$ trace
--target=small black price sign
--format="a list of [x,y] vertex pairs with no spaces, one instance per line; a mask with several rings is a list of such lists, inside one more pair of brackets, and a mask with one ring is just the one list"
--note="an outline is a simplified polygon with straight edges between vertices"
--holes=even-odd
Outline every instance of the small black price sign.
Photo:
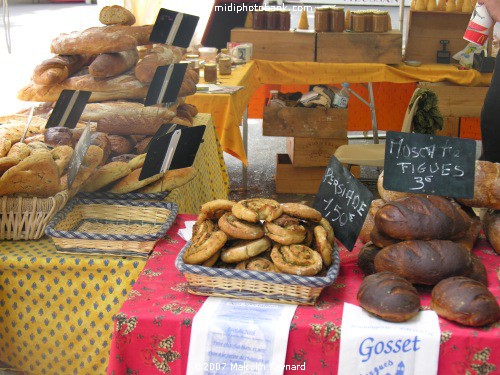
[[388,190],[446,196],[460,198],[472,198],[474,191],[474,182],[475,164],[476,142],[472,140],[440,136],[410,133],[392,132],[387,132],[384,168],[384,188]]
[[157,67],[155,74],[148,90],[144,105],[146,106],[162,104],[176,101],[185,75],[186,73],[188,64],[184,63],[180,63],[178,64],[174,64]]
[[198,16],[191,15],[178,12],[161,8],[159,12],[150,36],[150,41],[154,43],[160,43],[185,48],[189,47],[189,45],[194,34],[199,18]]
[[372,193],[360,182],[333,156],[330,160],[325,172],[313,205],[330,223],[333,227],[336,238],[350,251],[353,249],[357,238],[362,227],[373,199]]
[[71,129],[75,128],[88,101],[91,95],[91,91],[69,90],[63,90],[60,95],[48,120],[46,124],[46,128],[55,127],[66,127]]

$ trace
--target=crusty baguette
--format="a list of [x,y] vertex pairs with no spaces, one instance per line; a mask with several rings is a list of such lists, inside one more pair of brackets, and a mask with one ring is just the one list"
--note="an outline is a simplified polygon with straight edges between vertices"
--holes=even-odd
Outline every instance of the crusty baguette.
[[180,61],[176,61],[174,53],[168,46],[162,45],[156,45],[152,49],[148,51],[144,57],[136,66],[134,71],[136,76],[138,80],[144,83],[150,83],[153,79],[155,73],[158,66],[162,66],[171,64],[176,63]]
[[101,132],[119,135],[132,135],[136,134],[147,135],[154,135],[159,128],[165,121],[157,117],[140,117],[132,119],[123,115],[112,115],[97,121],[97,130]]
[[49,59],[45,60],[35,68],[33,75],[33,80],[36,84],[43,85],[53,85],[61,82],[68,78],[71,75],[79,70],[89,61],[89,57],[84,55],[57,55]]
[[161,179],[148,185],[138,191],[141,193],[158,193],[166,191],[170,191],[182,186],[186,184],[196,177],[198,171],[193,167],[181,168],[183,169],[171,170],[167,171]]
[[99,20],[102,24],[107,25],[113,25],[117,24],[124,25],[133,25],[136,21],[135,17],[130,11],[123,7],[118,5],[114,5],[110,6],[106,6],[101,9],[99,16]]
[[140,103],[120,101],[119,102],[95,103],[87,104],[81,116],[81,121],[89,121],[96,122],[104,118],[115,115],[123,115],[131,118],[144,117],[157,117],[167,121],[171,120],[175,113],[166,108],[149,106],[147,107]]
[[89,74],[95,77],[106,78],[116,76],[132,68],[138,62],[138,54],[136,48],[130,50],[114,53],[103,53],[96,57],[89,67]]

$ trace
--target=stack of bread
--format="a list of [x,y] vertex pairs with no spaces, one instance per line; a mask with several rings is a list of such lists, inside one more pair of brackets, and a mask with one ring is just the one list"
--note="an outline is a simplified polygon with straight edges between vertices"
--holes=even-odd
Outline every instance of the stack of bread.
[[185,251],[183,259],[186,264],[194,264],[213,267],[283,273],[305,276],[324,275],[333,262],[334,236],[333,230],[328,221],[316,210],[300,203],[289,203],[281,204],[271,199],[255,198],[236,202],[225,200],[214,200],[203,205],[193,230],[193,234],[190,247]]
[[[481,221],[471,210],[443,197],[420,195],[392,192],[383,189],[383,174],[379,180],[379,194],[385,199],[375,200],[372,204],[360,237],[363,242],[367,242],[359,254],[358,263],[363,272],[369,275],[363,282],[357,297],[361,306],[383,319],[394,321],[406,321],[418,312],[421,303],[416,304],[417,291],[411,284],[435,286],[432,293],[431,306],[440,316],[467,325],[479,326],[492,323],[500,319],[500,309],[498,303],[487,287],[487,279],[485,267],[477,257],[471,252],[481,230]],[[487,182],[476,179],[476,191]],[[500,179],[495,181],[487,181],[488,185],[499,185]]]

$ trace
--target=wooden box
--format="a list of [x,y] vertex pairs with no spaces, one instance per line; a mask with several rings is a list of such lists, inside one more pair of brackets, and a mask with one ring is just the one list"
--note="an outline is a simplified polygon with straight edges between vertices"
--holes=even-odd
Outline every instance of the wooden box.
[[274,61],[315,61],[316,45],[316,34],[312,32],[276,31],[278,30],[257,30],[241,28],[236,28],[231,30],[231,42],[248,43],[253,43],[252,59],[260,59]]
[[297,167],[310,167],[327,166],[331,157],[339,146],[348,144],[348,139],[316,138],[288,137],[287,136],[286,143],[287,152],[293,165]]
[[347,109],[329,108],[331,109],[315,108],[291,107],[282,108],[270,107],[265,107],[263,117],[263,136],[309,137],[314,138],[330,138],[343,139],[347,137]]
[[436,132],[436,135],[452,137],[460,137],[459,130],[459,123],[460,119],[455,117],[444,117],[444,122],[443,129],[439,131]]
[[[304,194],[316,194],[318,190],[326,168],[326,166],[320,167],[297,167],[292,164],[288,154],[277,154],[276,181],[276,192],[279,193]],[[355,177],[359,177],[360,170],[358,166],[353,166],[350,171]]]
[[454,85],[449,83],[432,83],[422,82],[418,84],[419,88],[431,89],[438,95],[438,106],[443,117],[480,117],[481,112],[488,88],[489,87],[471,87]]
[[371,33],[373,32],[361,33],[346,32],[340,33],[317,33],[317,50],[316,56],[317,62],[343,63],[370,63],[399,64],[402,60],[402,34],[398,29],[384,33]]
[[[437,51],[443,49],[440,40],[450,40],[446,50],[451,52],[451,56],[465,48],[468,43],[463,37],[465,31],[471,16],[470,13],[434,11],[418,11],[410,10],[408,21],[408,35],[405,50],[405,60],[415,60],[424,63],[436,63]],[[451,58],[451,62],[456,61]]]

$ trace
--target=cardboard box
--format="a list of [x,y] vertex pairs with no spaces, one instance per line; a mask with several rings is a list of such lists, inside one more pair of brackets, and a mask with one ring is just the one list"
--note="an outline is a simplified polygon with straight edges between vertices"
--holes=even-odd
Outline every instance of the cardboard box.
[[347,109],[329,108],[331,109],[315,108],[291,107],[282,108],[270,107],[265,107],[263,117],[263,135],[266,136],[308,137],[313,138],[326,138],[345,139],[347,136]]
[[375,33],[371,32],[361,33],[346,32],[340,33],[317,33],[317,45],[316,62],[345,63],[370,63],[399,64],[402,60],[402,33],[398,30],[394,30],[383,33]]
[[286,144],[287,152],[293,165],[297,167],[310,167],[327,166],[330,159],[338,147],[348,144],[348,139],[314,138],[291,137],[287,137]]
[[[292,164],[288,154],[277,154],[276,183],[276,192],[279,193],[304,194],[316,194],[318,190],[324,174],[326,166],[320,167],[297,167]],[[355,177],[359,178],[360,166],[353,166],[350,171]]]
[[[435,11],[420,11],[410,10],[408,21],[408,36],[405,48],[405,60],[414,60],[419,61],[425,64],[429,63],[436,64],[437,51],[443,49],[440,40],[450,40],[446,50],[451,51],[451,56],[465,48],[468,42],[462,38],[472,15],[468,13]],[[455,62],[452,58],[450,62]]]
[[274,61],[315,61],[316,45],[316,34],[313,32],[302,32],[269,30],[257,30],[241,28],[236,28],[231,30],[231,42],[248,43],[253,43],[252,59],[260,59]]
[[443,117],[480,117],[488,87],[471,87],[455,85],[448,83],[434,83],[422,82],[418,84],[419,88],[431,89],[438,95],[438,107]]

